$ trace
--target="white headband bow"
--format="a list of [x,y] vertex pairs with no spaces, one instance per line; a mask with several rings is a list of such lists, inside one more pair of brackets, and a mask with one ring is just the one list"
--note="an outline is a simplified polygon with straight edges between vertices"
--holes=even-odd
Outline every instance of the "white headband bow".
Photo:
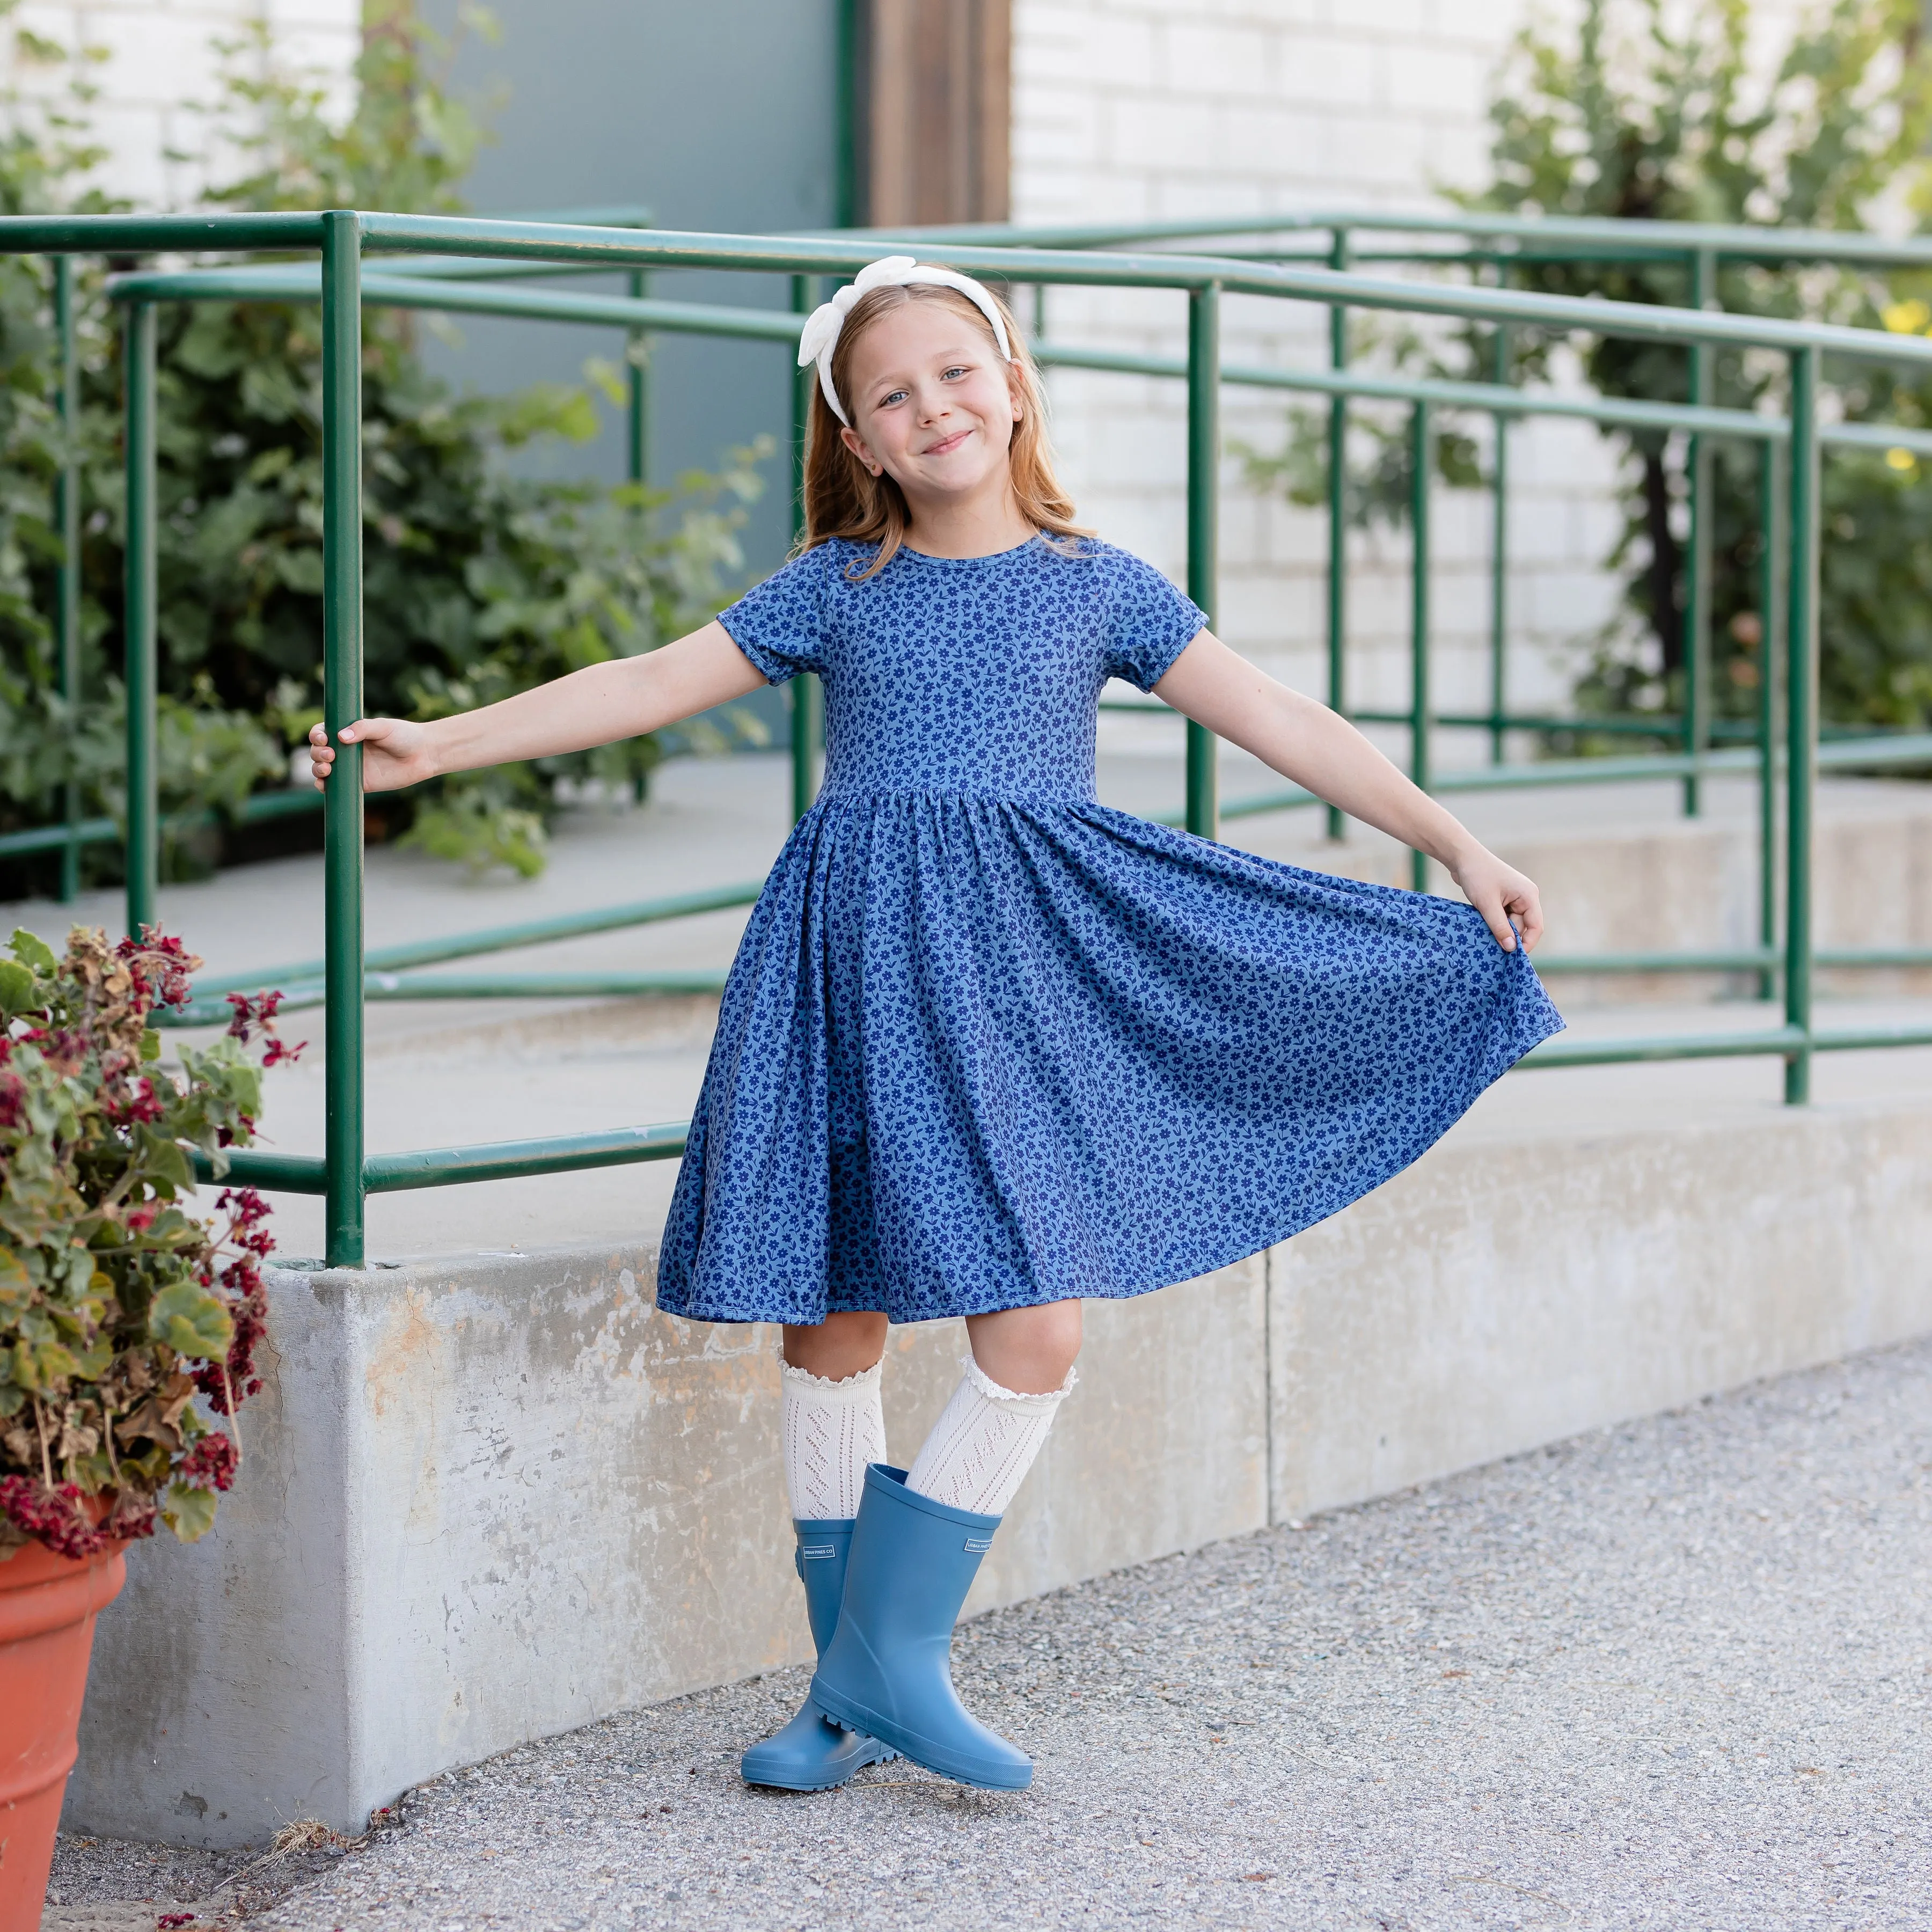
[[921,266],[911,256],[893,256],[872,262],[861,270],[854,281],[812,313],[803,326],[798,356],[799,367],[816,362],[821,392],[836,417],[849,427],[850,421],[837,394],[831,373],[832,358],[846,315],[860,296],[884,286],[926,284],[948,286],[966,296],[987,318],[1001,356],[1010,362],[1014,359],[1004,322],[992,295],[980,283],[958,272],[941,267]]

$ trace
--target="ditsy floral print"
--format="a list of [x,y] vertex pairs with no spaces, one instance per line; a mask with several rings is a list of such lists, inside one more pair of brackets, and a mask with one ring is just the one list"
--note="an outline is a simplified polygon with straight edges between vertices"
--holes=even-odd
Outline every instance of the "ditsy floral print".
[[827,693],[826,782],[776,863],[734,964],[662,1248],[658,1305],[695,1319],[817,1323],[832,1310],[881,1310],[899,1323],[1159,1288],[1256,1252],[1347,1205],[1416,1159],[1519,1057],[1562,1024],[1522,952],[1503,953],[1468,906],[1266,860],[1100,806],[1094,790],[1096,700],[1110,675],[1150,688],[1205,622],[1202,613],[1148,565],[1111,545],[1036,540],[993,557],[944,560],[903,550],[875,578],[856,581],[872,553],[836,542],[805,553],[723,614],[724,627],[771,682],[814,670]]

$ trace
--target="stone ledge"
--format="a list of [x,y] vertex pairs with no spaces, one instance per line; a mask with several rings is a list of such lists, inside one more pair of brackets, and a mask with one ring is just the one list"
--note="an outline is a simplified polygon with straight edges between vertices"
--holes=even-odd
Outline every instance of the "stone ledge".
[[[247,1463],[213,1537],[191,1550],[160,1541],[134,1553],[127,1591],[101,1622],[68,1822],[90,1833],[212,1845],[244,1844],[301,1816],[352,1829],[403,1787],[514,1743],[807,1655],[781,1483],[773,1332],[684,1323],[651,1306],[652,1252],[643,1248],[542,1252],[272,1277],[276,1348],[263,1396],[245,1412]],[[1773,1374],[1932,1330],[1932,1103],[1732,1108],[1674,1124],[1453,1137],[1372,1197],[1269,1256],[1133,1302],[1092,1304],[1081,1385],[994,1546],[968,1613],[1134,1562],[1316,1512]],[[908,1455],[944,1401],[964,1340],[956,1323],[893,1331],[886,1390],[892,1449]]]

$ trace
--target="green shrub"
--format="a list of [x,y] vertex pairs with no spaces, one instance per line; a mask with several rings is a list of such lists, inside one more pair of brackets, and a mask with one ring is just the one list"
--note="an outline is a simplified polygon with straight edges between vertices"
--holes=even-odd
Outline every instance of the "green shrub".
[[[507,398],[455,394],[424,371],[412,317],[372,308],[364,325],[366,701],[370,711],[424,718],[511,694],[587,663],[650,650],[715,614],[744,572],[736,536],[770,445],[729,452],[718,475],[690,474],[668,490],[536,481],[514,475],[506,458],[542,438],[582,441],[597,432],[599,399],[622,397],[614,372],[591,364],[580,386],[538,386]],[[290,752],[320,713],[321,530],[320,315],[312,304],[172,304],[160,310],[158,447],[164,812],[232,811],[254,785],[284,777]],[[94,268],[82,279],[86,688],[96,700],[72,716],[56,696],[47,623],[55,556],[50,499],[60,436],[53,415],[46,274],[38,262],[0,264],[0,455],[9,455],[0,509],[0,825],[45,823],[58,815],[61,785],[78,778],[91,810],[118,808],[122,524],[119,349]],[[448,212],[482,132],[478,111],[451,97],[440,75],[451,50],[402,0],[368,0],[356,112],[334,127],[319,89],[272,75],[261,34],[233,46],[209,134],[242,158],[240,177],[208,196],[211,205],[254,208],[341,206]],[[640,794],[661,748],[641,738],[586,754],[448,779],[395,804],[427,850],[475,865],[541,869],[543,829],[566,778]],[[17,100],[0,154],[0,199],[10,211],[47,205],[79,130],[35,123]],[[210,856],[190,838],[170,844],[170,869],[191,869]],[[105,873],[118,854],[96,848],[90,862]],[[725,729],[762,739],[749,714]],[[84,88],[66,120],[84,120]]]
[[[1748,60],[1746,0],[1716,0],[1685,10],[1658,0],[1586,0],[1573,32],[1534,22],[1516,40],[1491,106],[1492,182],[1465,206],[1517,213],[1857,230],[1881,200],[1922,212],[1928,205],[1927,146],[1932,134],[1932,69],[1918,0],[1832,0],[1796,28],[1772,65]],[[1832,450],[1823,464],[1822,715],[1833,722],[1932,725],[1932,550],[1922,538],[1932,511],[1932,472],[1904,454]],[[1682,702],[1686,584],[1682,440],[1654,430],[1605,429],[1624,460],[1624,526],[1607,562],[1623,576],[1624,613],[1597,638],[1576,695],[1585,713],[1675,710]],[[1760,629],[1756,447],[1713,440],[1712,708],[1718,716],[1755,715]],[[1730,311],[1932,334],[1932,275],[1724,263],[1715,292]],[[1600,394],[1670,401],[1688,399],[1688,353],[1670,344],[1518,328],[1509,344],[1511,378],[1533,382],[1567,347]],[[1684,264],[1533,259],[1509,265],[1509,285],[1538,292],[1683,306],[1691,293]],[[1359,355],[1414,374],[1486,380],[1496,365],[1493,333],[1472,328],[1429,338],[1358,325]],[[1356,524],[1406,522],[1408,456],[1401,433],[1359,410],[1348,513]],[[1850,419],[1932,424],[1932,384],[1834,357],[1825,371]],[[1252,481],[1304,504],[1326,502],[1326,412],[1294,412],[1280,453],[1246,452]],[[1710,401],[1730,409],[1784,406],[1779,358],[1723,348],[1712,354]],[[1451,420],[1439,448],[1444,482],[1480,481],[1477,446],[1458,436]]]

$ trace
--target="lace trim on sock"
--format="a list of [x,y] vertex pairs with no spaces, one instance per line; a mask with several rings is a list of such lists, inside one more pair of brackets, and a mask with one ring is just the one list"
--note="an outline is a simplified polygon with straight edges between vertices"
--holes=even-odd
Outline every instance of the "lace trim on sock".
[[1006,1389],[985,1373],[970,1353],[958,1360],[964,1376],[985,1399],[1004,1404],[1054,1406],[1073,1390],[1078,1380],[1076,1370],[1070,1367],[1063,1384],[1057,1390],[1041,1394],[1024,1394]]
[[802,1388],[808,1388],[823,1396],[848,1390],[856,1396],[879,1385],[882,1377],[883,1360],[849,1376],[836,1380],[819,1377],[781,1358],[782,1380]]

